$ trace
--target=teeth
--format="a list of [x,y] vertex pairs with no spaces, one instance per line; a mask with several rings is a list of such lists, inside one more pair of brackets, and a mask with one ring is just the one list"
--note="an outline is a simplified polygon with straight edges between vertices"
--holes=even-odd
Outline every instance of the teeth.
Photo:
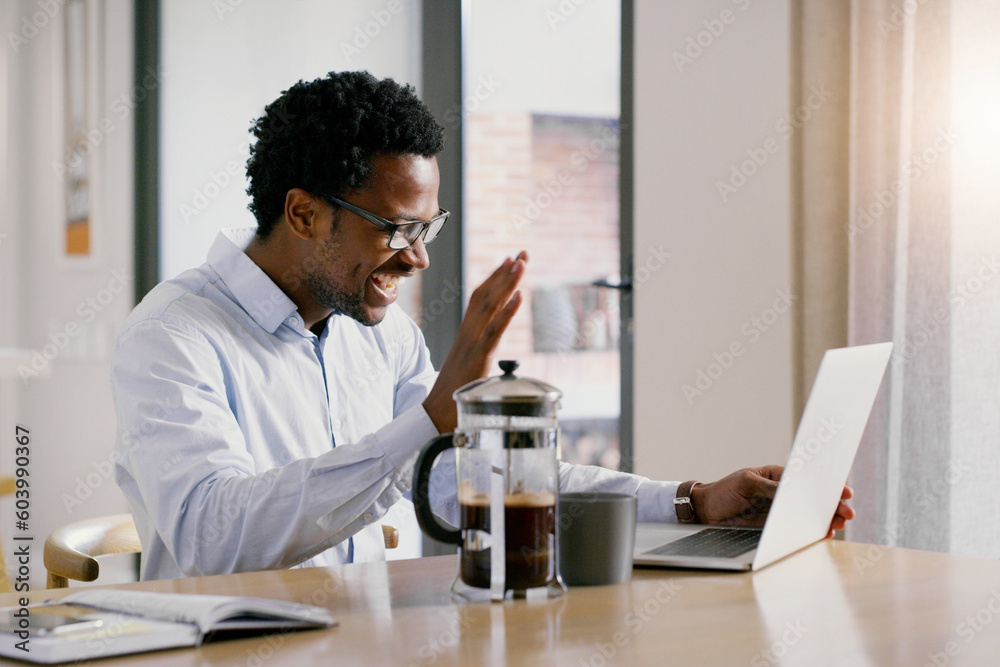
[[399,276],[388,274],[373,274],[373,280],[381,287],[387,289],[394,289],[403,282],[404,278]]

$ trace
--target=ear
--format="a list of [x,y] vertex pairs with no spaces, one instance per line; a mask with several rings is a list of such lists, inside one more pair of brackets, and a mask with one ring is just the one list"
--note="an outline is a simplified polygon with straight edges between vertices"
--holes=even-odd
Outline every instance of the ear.
[[322,212],[322,204],[317,197],[305,190],[297,188],[293,188],[286,193],[284,208],[284,221],[294,235],[304,240],[312,239],[317,233],[319,226],[319,219]]

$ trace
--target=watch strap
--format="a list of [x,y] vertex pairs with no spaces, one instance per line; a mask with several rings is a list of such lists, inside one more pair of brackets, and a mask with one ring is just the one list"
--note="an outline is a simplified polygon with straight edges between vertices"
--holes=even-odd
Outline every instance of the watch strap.
[[693,480],[684,482],[678,487],[674,501],[674,509],[679,522],[684,524],[696,522],[696,516],[693,504],[691,500],[691,490],[698,482]]

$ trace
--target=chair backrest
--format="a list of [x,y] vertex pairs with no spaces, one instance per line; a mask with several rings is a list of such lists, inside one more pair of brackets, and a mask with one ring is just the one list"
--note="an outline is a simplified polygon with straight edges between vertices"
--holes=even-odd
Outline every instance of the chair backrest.
[[399,534],[398,529],[390,525],[383,524],[382,527],[385,546],[386,549],[392,549],[397,547],[399,542]]
[[47,539],[44,548],[44,564],[48,572],[47,588],[64,588],[68,586],[68,579],[87,582],[97,580],[99,573],[99,564],[95,557],[114,553],[141,553],[141,544],[131,514],[120,514],[75,522],[56,529]]
[[[47,588],[67,588],[69,579],[88,582],[98,579],[100,568],[96,556],[119,553],[141,553],[141,544],[131,514],[121,514],[80,521],[58,528],[46,540],[43,557],[45,566],[48,572]],[[398,547],[399,531],[394,526],[382,525],[385,548],[390,549]]]

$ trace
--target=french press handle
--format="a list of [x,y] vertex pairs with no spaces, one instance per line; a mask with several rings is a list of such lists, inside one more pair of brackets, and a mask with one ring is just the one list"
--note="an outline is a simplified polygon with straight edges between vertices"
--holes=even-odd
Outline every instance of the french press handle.
[[447,529],[432,512],[429,495],[429,488],[431,469],[438,456],[453,445],[453,434],[449,433],[437,437],[430,441],[419,454],[416,464],[412,497],[419,526],[428,536],[437,541],[450,544],[462,544],[462,531],[458,529]]

